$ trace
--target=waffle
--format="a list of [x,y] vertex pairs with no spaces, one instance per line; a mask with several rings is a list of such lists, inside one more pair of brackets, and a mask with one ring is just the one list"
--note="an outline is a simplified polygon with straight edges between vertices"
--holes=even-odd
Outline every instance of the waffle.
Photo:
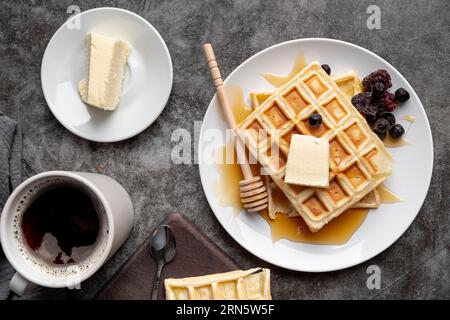
[[255,109],[260,105],[266,101],[274,92],[276,90],[271,90],[273,91],[261,92],[251,92],[250,91],[249,96],[251,102],[251,106],[254,110]]
[[343,75],[337,76],[333,76],[332,78],[342,92],[346,95],[349,100],[355,95],[359,93],[363,92],[363,87],[361,81],[355,72],[351,71]]
[[352,206],[352,208],[378,208],[381,202],[380,194],[379,193],[377,189],[373,189],[373,190],[366,194],[365,196]]
[[[358,76],[353,70],[343,75],[335,76],[331,77],[344,94],[345,94],[347,98],[351,100],[352,97],[357,94],[363,92],[363,87],[361,81]],[[266,101],[276,90],[270,90],[272,91],[258,92],[249,92],[249,97],[251,102],[251,106],[254,110],[260,105]]]
[[167,300],[271,300],[270,285],[270,269],[254,268],[245,271],[239,270],[225,273],[221,273],[202,276],[178,279],[169,278],[164,281],[166,297]]
[[[353,106],[331,77],[324,72],[318,63],[314,61],[287,83],[274,91],[272,95],[238,125],[236,132],[269,175],[290,201],[292,205],[305,221],[312,232],[318,231],[327,223],[352,206],[385,180],[392,170],[392,159],[381,141],[369,127],[365,120]],[[293,134],[305,134],[328,138],[330,145],[330,187],[325,189],[297,186],[284,183],[285,167],[290,141]],[[320,113],[324,121],[318,129],[309,128],[308,117],[315,112]],[[261,135],[261,129],[268,134]]]
[[[278,214],[282,214],[287,216],[291,218],[300,216],[299,214],[292,205],[288,199],[275,183],[271,180],[269,176],[265,176],[265,184],[268,191],[268,214],[271,219],[276,219]],[[378,208],[381,202],[380,196],[378,191],[374,189],[367,194],[360,200],[351,206],[351,208]]]
[[[298,216],[298,213],[274,182],[272,182],[270,178],[266,176],[265,184],[268,191],[268,195],[269,199],[268,204],[268,214],[271,219],[276,219],[277,214],[283,214],[289,217],[294,217]],[[355,95],[363,91],[362,83],[356,73],[351,71],[343,75],[331,77],[333,80],[349,100]],[[351,207],[354,208],[378,208],[380,204],[380,197],[378,192],[375,188]],[[274,90],[270,91],[262,92],[250,92],[249,95],[252,109],[256,109],[260,105],[266,101],[274,92]]]
[[268,207],[267,211],[270,218],[275,220],[278,214],[283,214],[289,217],[294,217],[298,216],[298,213],[284,194],[272,180],[269,176],[265,176],[265,182],[266,188],[268,192]]

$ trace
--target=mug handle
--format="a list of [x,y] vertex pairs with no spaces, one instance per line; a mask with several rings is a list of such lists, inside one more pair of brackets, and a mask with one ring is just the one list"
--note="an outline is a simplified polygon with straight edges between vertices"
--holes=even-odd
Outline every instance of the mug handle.
[[16,295],[21,296],[23,295],[32,289],[35,285],[26,279],[21,275],[17,272],[16,272],[10,281],[9,286],[11,291],[13,291]]

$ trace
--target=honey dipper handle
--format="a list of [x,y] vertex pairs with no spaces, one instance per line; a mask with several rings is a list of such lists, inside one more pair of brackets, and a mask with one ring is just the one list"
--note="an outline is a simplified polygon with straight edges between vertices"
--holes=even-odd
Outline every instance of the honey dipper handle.
[[[212,78],[215,84],[216,90],[220,105],[226,118],[228,125],[232,130],[236,129],[236,122],[233,115],[230,104],[227,97],[219,67],[211,44],[208,43],[203,46],[204,52]],[[236,141],[235,150],[236,148],[237,158],[239,163],[245,179],[249,179],[253,177],[253,175],[245,154],[245,149],[242,141],[238,138]]]
[[211,44],[206,43],[203,48],[210,72],[216,88],[218,98],[223,111],[226,117],[228,124],[231,129],[236,129],[236,122],[232,113],[231,107],[223,85],[223,82],[220,70]]

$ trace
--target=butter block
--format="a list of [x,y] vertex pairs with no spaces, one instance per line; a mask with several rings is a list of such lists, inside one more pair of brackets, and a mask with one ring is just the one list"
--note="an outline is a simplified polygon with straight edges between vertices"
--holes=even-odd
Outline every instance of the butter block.
[[114,110],[118,105],[122,91],[122,86],[124,78],[125,67],[128,59],[130,49],[130,45],[124,41],[114,39],[94,33],[87,34],[86,53],[86,63],[85,78],[79,82],[79,90],[82,100],[92,106],[107,110]]
[[329,184],[329,141],[324,138],[318,138],[307,135],[293,135],[291,141],[286,167],[285,182],[289,184],[314,187],[328,188]]

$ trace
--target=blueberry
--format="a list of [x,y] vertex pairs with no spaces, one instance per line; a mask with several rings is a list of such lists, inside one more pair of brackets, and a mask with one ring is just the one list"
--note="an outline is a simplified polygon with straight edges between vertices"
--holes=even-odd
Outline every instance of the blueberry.
[[327,64],[322,64],[321,66],[324,71],[329,75],[331,74],[331,69],[329,65]]
[[392,138],[397,139],[401,137],[405,132],[405,130],[401,124],[396,124],[390,128],[389,133]]
[[317,113],[313,113],[309,118],[308,120],[311,127],[315,128],[319,127],[322,123],[322,119],[321,115]]
[[375,132],[380,139],[381,140],[383,141],[386,137],[387,133],[386,132],[382,133],[378,132],[375,131]]
[[377,116],[375,115],[367,115],[366,118],[367,123],[370,125],[374,125],[375,121],[377,120]]
[[377,98],[382,96],[386,90],[386,89],[385,85],[381,82],[377,82],[372,86],[372,90],[371,90],[373,98]]
[[378,118],[374,124],[374,131],[378,133],[386,133],[389,129],[391,126],[388,120],[387,120],[383,118]]
[[396,120],[394,114],[389,112],[382,112],[377,115],[377,119],[382,118],[383,118],[389,121],[391,127],[392,126],[396,123]]
[[403,88],[400,88],[395,91],[395,97],[398,102],[406,102],[410,97],[408,91]]

